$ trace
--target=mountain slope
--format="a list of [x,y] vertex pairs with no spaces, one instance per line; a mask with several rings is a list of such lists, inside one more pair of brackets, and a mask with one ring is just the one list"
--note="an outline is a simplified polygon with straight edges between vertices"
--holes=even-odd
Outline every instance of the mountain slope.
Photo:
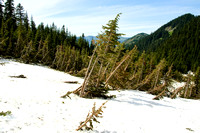
[[173,35],[168,39],[164,42],[163,41],[162,45],[155,50],[156,56],[158,59],[165,58],[168,60],[169,64],[173,64],[174,68],[182,72],[186,72],[185,73],[190,70],[195,71],[196,71],[197,67],[200,66],[200,16],[198,16],[193,19],[181,29],[178,31],[173,33]]
[[154,53],[155,61],[158,62],[162,59],[164,58],[167,60],[168,64],[169,65],[173,64],[173,69],[185,73],[190,70],[195,71],[199,65],[200,67],[200,18],[199,16],[195,16],[191,14],[185,14],[175,19],[164,25],[157,30],[153,33],[141,39],[137,42],[135,44],[140,52],[144,51],[144,50],[148,53]]
[[188,23],[193,19],[195,18],[194,15],[190,14],[185,14],[175,19],[164,25],[157,30],[153,33],[148,36],[147,36],[140,40],[135,44],[138,48],[138,50],[142,52],[143,50],[152,52],[153,51],[154,51],[165,41],[170,37],[173,36],[173,33],[180,30],[180,29],[184,27],[184,25]]
[[141,39],[149,35],[145,33],[140,33],[124,41],[126,49],[132,49],[137,42]]

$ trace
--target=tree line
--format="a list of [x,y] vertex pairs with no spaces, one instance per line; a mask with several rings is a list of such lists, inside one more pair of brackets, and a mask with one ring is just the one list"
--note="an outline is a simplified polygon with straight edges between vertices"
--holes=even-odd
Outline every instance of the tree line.
[[6,57],[10,57],[19,59],[27,63],[41,63],[63,71],[75,73],[86,67],[87,67],[88,57],[92,53],[93,45],[90,46],[88,40],[87,42],[85,38],[83,33],[79,38],[72,34],[63,26],[61,28],[57,28],[55,24],[45,26],[42,22],[37,27],[32,16],[30,21],[29,19],[28,14],[20,3],[15,7],[14,4],[14,0],[7,0],[6,2],[0,1],[0,55]]
[[[42,23],[36,26],[32,16],[30,21],[27,13],[25,13],[23,6],[19,3],[15,8],[13,0],[7,0],[4,5],[0,0],[0,55],[5,57],[16,58],[26,63],[40,63],[62,71],[69,72],[73,74],[77,74],[85,77],[83,85],[74,92],[83,97],[100,97],[107,98],[106,93],[110,89],[134,89],[146,91],[152,94],[163,96],[170,92],[167,87],[170,85],[170,79],[173,73],[172,69],[174,65],[170,63],[164,58],[158,60],[155,53],[150,54],[145,52],[141,53],[141,55],[136,45],[132,50],[126,50],[124,44],[118,41],[119,37],[124,34],[118,33],[118,22],[120,15],[119,13],[114,20],[110,20],[107,25],[102,27],[103,31],[97,36],[98,40],[90,45],[85,39],[84,34],[78,38],[76,35],[72,35],[64,26],[62,28],[58,28],[53,24],[49,26]],[[196,87],[195,89],[181,89],[178,93],[183,93],[188,92],[183,97],[196,97],[200,93],[200,88]],[[198,75],[195,79],[198,87],[200,81]]]

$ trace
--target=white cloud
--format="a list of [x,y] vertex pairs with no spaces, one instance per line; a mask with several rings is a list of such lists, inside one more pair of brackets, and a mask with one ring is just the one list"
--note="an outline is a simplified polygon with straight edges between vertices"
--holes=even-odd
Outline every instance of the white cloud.
[[[114,19],[117,13],[123,13],[121,17],[119,22],[120,32],[124,33],[128,36],[131,36],[137,33],[142,32],[150,33],[154,31],[161,26],[171,20],[185,13],[192,12],[197,12],[198,10],[194,8],[194,9],[188,6],[168,5],[164,5],[156,6],[144,4],[138,5],[126,5],[125,3],[122,5],[117,5],[117,4],[109,6],[107,5],[98,5],[92,4],[92,6],[88,4],[90,2],[87,0],[56,0],[52,1],[46,0],[30,0],[24,1],[16,0],[15,3],[22,3],[25,9],[27,9],[29,15],[33,15],[34,21],[38,24],[42,22],[45,24],[52,24],[53,22],[59,27],[65,25],[70,31],[78,36],[82,34],[83,32],[87,35],[97,35],[101,30],[102,25],[105,25],[110,19]],[[96,1],[90,1],[94,3]]]
[[69,11],[73,9],[75,9],[75,5],[80,1],[78,0],[51,0],[53,1],[49,0],[28,0],[24,1],[20,0],[15,0],[15,5],[19,3],[21,3],[24,8],[28,11],[28,13],[34,16],[47,16],[63,12],[64,11],[68,11],[69,9]]
[[28,1],[15,0],[16,5],[18,3],[20,3],[24,6],[25,10],[29,11],[34,14],[38,14],[39,12],[42,13],[44,13],[40,11],[44,11],[48,9],[52,8],[57,4],[63,0],[50,1],[48,0],[26,0]]

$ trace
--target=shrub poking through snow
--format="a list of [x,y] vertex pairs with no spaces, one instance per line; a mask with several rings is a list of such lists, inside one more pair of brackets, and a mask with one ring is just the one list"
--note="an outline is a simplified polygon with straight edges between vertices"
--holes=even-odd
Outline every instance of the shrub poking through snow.
[[5,63],[0,63],[1,66],[5,66]]
[[78,81],[66,81],[63,83],[74,84],[78,84]]
[[23,75],[20,75],[16,76],[9,76],[12,78],[27,78],[27,77]]
[[4,111],[0,112],[0,116],[4,116],[12,114],[11,113],[11,111],[2,112]]
[[[100,88],[91,87],[89,88],[86,90],[85,89],[85,93],[83,97],[86,98],[91,98],[89,99],[96,98],[98,97],[99,98],[107,99],[116,98],[116,96],[114,95],[107,95],[109,89],[103,88],[104,87]],[[80,96],[80,91],[82,87],[81,85],[80,87],[73,91],[68,91],[65,95],[61,96],[61,98],[65,98],[67,97],[71,99],[70,95],[72,94],[72,93],[77,95]]]
[[87,116],[85,121],[81,121],[80,124],[80,126],[75,130],[79,131],[77,130],[84,130],[82,129],[89,130],[93,130],[93,122],[101,123],[96,119],[98,118],[102,118],[103,116],[102,117],[103,110],[101,109],[106,108],[105,105],[107,102],[108,101],[104,102],[96,111],[96,103],[94,103],[94,105],[92,109],[92,112],[89,112]]

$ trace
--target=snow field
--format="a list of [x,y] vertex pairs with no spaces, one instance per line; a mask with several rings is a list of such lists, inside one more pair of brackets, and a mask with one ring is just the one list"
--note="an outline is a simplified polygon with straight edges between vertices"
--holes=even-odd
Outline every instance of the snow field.
[[[0,133],[36,133],[34,132],[41,133],[45,132],[52,133],[75,133],[80,121],[84,121],[88,113],[92,108],[95,101],[97,109],[106,100],[100,99],[84,99],[72,94],[70,99],[68,98],[64,99],[59,97],[63,95],[68,91],[74,90],[80,86],[83,81],[83,79],[68,75],[68,74],[42,66],[24,64],[12,61],[0,59],[0,63],[5,62],[4,66],[0,66],[0,111],[12,111],[11,115],[4,116],[0,116]],[[103,133],[167,133],[200,133],[200,101],[196,100],[180,99],[182,98],[172,99],[167,98],[157,101],[151,99],[155,96],[147,94],[144,92],[129,90],[125,90],[123,91],[110,91],[110,94],[116,95],[118,97],[108,101],[105,105],[106,107],[103,114],[103,118],[99,119],[100,124],[94,122],[94,131],[90,131],[88,132]],[[26,79],[8,77],[11,76],[17,76],[22,74],[27,77]],[[78,81],[80,84],[71,84],[63,83],[66,81]],[[80,132],[87,132],[85,131],[77,131]]]

